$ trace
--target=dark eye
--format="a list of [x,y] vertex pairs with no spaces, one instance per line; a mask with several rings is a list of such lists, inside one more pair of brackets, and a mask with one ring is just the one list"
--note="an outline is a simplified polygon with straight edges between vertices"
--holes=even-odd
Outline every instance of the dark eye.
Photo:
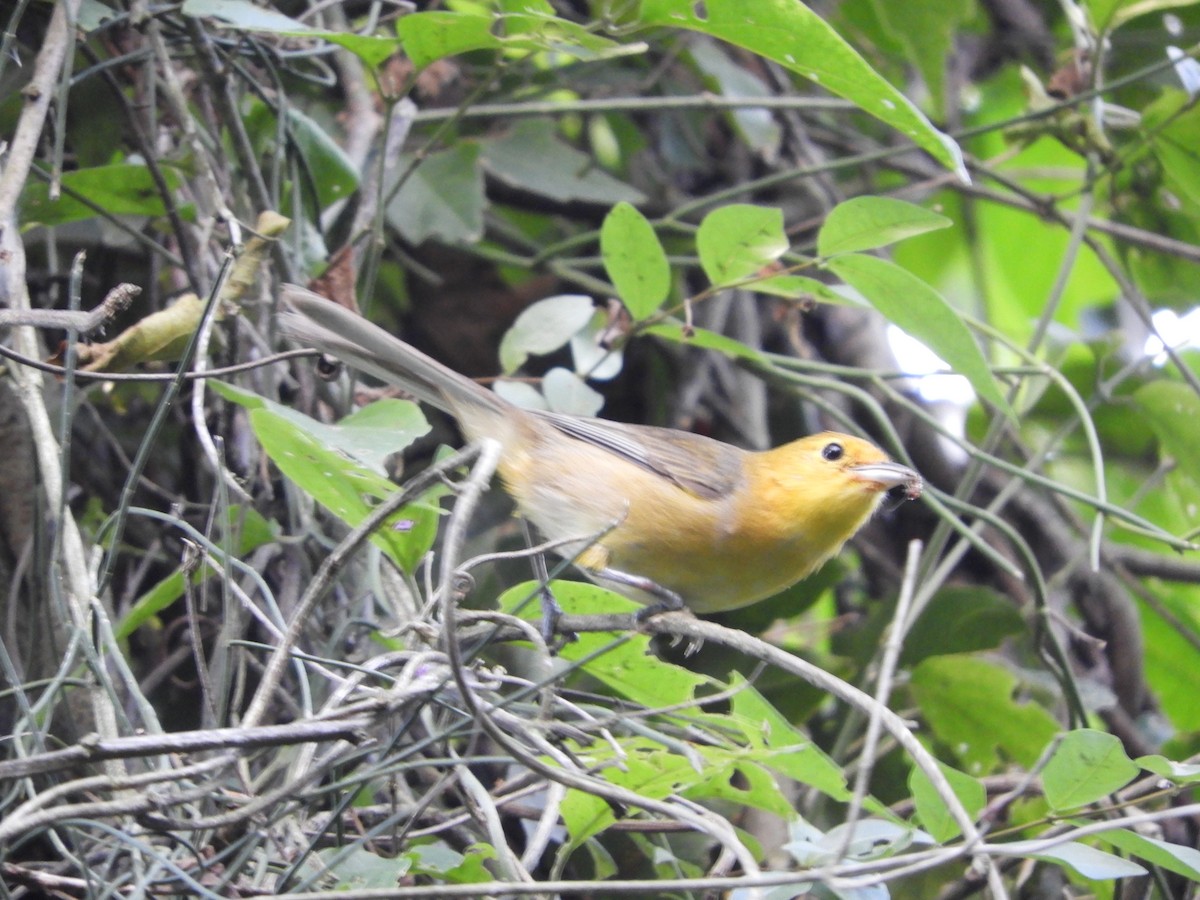
[[339,360],[327,354],[322,354],[318,359],[315,367],[315,371],[318,378],[325,381],[335,381],[340,375],[344,366]]
[[844,449],[841,444],[834,442],[824,446],[821,452],[824,459],[828,461],[836,461],[842,458],[844,454]]

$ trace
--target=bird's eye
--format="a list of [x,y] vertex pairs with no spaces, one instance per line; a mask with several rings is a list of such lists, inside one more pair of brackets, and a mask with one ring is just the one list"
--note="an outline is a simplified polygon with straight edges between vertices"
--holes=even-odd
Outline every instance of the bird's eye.
[[824,459],[828,461],[836,461],[842,458],[844,454],[844,449],[842,445],[836,442],[832,442],[824,446],[821,451]]
[[326,354],[322,354],[318,359],[315,368],[317,377],[325,381],[335,381],[339,376],[343,367],[341,362],[336,358]]

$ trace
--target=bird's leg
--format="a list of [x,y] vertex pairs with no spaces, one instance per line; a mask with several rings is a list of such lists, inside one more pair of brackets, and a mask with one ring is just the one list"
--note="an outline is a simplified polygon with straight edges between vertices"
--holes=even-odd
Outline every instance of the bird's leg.
[[[530,557],[535,579],[538,581],[541,610],[540,632],[546,645],[554,655],[559,648],[558,641],[569,643],[578,639],[572,631],[558,635],[558,624],[564,613],[548,585],[550,578],[544,554],[539,552]],[[522,519],[522,524],[527,542],[532,546],[533,538],[528,521]]]
[[599,578],[639,590],[655,598],[655,602],[646,605],[635,614],[635,619],[639,624],[659,613],[686,609],[686,605],[680,595],[648,578],[605,567],[596,574]]
[[566,632],[561,635],[558,634],[558,625],[563,612],[547,583],[543,581],[539,589],[542,617],[540,626],[542,637],[552,654],[556,655],[559,648],[557,641],[560,637],[563,643],[569,643],[577,640],[577,635],[573,632]]

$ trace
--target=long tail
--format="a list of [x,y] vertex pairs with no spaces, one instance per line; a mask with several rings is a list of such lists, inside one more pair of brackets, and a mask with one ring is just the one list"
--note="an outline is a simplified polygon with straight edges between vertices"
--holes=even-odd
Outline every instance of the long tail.
[[421,400],[461,418],[467,410],[482,408],[492,411],[503,411],[507,405],[501,398],[407,344],[360,316],[304,288],[294,285],[284,285],[282,292],[288,310],[282,313],[279,320],[282,333],[302,344],[306,344],[335,357],[357,369],[403,388]]

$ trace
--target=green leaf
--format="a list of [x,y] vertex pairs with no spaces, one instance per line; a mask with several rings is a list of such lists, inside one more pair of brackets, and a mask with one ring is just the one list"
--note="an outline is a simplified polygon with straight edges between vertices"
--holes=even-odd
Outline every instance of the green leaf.
[[1045,767],[1042,776],[1045,797],[1052,810],[1061,811],[1081,807],[1101,799],[1121,788],[1139,774],[1139,767],[1128,758],[1119,739],[1114,735],[1090,729],[1079,729],[1066,734]]
[[[157,615],[179,599],[184,594],[185,584],[183,572],[177,570],[161,580],[138,598],[116,624],[114,634],[117,640],[124,640],[145,625],[152,623]],[[212,570],[206,565],[195,573],[192,584],[198,584],[201,579],[212,574]]]
[[563,824],[570,838],[570,848],[578,847],[590,843],[589,839],[612,825],[616,820],[612,807],[606,800],[593,794],[573,788],[568,790],[561,803],[560,812]]
[[1159,755],[1150,755],[1137,758],[1135,762],[1144,769],[1178,784],[1189,784],[1200,782],[1200,764],[1192,764],[1176,762]]
[[[622,749],[630,752],[623,770],[615,767],[606,770],[606,780],[625,787],[655,799],[662,799],[697,781],[700,776],[694,763],[683,755],[666,750],[657,742],[649,738],[636,738],[626,742]],[[600,759],[609,752],[604,746]],[[598,742],[595,746],[600,747],[602,743]]]
[[[151,623],[157,615],[183,596],[185,587],[184,574],[180,569],[160,581],[137,599],[115,625],[114,634],[117,640],[124,640],[144,625]],[[275,538],[274,526],[252,507],[232,506],[229,511],[230,528],[236,530],[240,538],[233,552],[239,557],[244,557],[259,547]],[[192,584],[197,585],[216,572],[206,562],[192,574]]]
[[1084,877],[1095,880],[1106,880],[1143,875],[1147,873],[1144,867],[1130,861],[1087,845],[1076,842],[1068,842],[1046,849],[1041,849],[1034,853],[1020,854],[1029,858],[1055,863],[1065,864]]
[[89,33],[98,29],[117,18],[118,13],[110,6],[98,0],[82,0],[76,13],[75,20],[75,25],[82,30]]
[[260,6],[247,0],[185,0],[181,9],[182,14],[193,17],[216,18],[229,25],[246,30],[260,30],[281,33],[297,33],[311,31],[309,27],[300,22],[274,10]]
[[588,858],[592,868],[592,877],[601,881],[612,878],[618,875],[620,870],[611,852],[601,841],[585,841],[582,849],[588,854]]
[[[635,738],[622,742],[620,759],[614,758],[612,749],[606,742],[597,742],[589,747],[574,750],[575,757],[607,781],[653,799],[661,799],[685,789],[699,780],[701,776],[686,757],[665,750],[657,743],[645,738]],[[606,829],[617,820],[612,804],[601,798],[572,789],[567,794],[561,806],[562,819],[574,847]]]
[[773,774],[762,765],[747,758],[739,751],[716,747],[695,746],[696,751],[702,760],[702,778],[684,790],[684,796],[695,801],[714,801],[763,810],[783,818],[794,814],[793,802],[783,793]]
[[553,367],[544,374],[542,381],[542,391],[549,409],[555,412],[587,417],[596,416],[604,405],[604,396],[590,386],[577,374],[562,367]]
[[290,421],[325,444],[354,458],[381,474],[386,473],[385,460],[430,432],[430,425],[416,403],[392,398],[385,398],[367,405],[334,424],[320,422],[293,409],[227,383],[213,381],[209,384],[219,395],[248,409],[267,409]]
[[[683,847],[677,852],[676,848],[680,846],[677,842],[664,842],[652,834],[629,833],[628,838],[629,842],[644,859],[653,863],[654,876],[661,879],[681,878],[702,878],[709,870],[700,857],[685,856],[689,848]],[[753,836],[744,831],[740,831],[738,837],[755,859],[763,857],[763,852]],[[600,843],[591,840],[589,846]],[[782,900],[782,898],[770,898],[770,900]],[[598,878],[602,877],[597,873],[594,877]]]
[[923,343],[948,364],[953,371],[966,377],[980,397],[1009,417],[1013,415],[998,386],[979,347],[959,315],[935,289],[900,266],[880,258],[853,253],[829,260],[828,267],[859,292],[887,319]]
[[[962,833],[956,819],[952,816],[947,805],[937,792],[927,775],[915,766],[910,771],[908,783],[922,827],[937,841],[943,843],[953,839]],[[953,792],[971,818],[975,819],[986,804],[986,789],[982,783],[965,773],[939,762],[939,768],[945,776]]]
[[1181,142],[1173,135],[1162,135],[1154,143],[1154,152],[1162,167],[1167,185],[1188,201],[1194,206],[1200,205],[1200,174],[1196,171],[1200,165],[1200,154],[1195,146],[1189,146]]
[[538,389],[528,382],[513,379],[496,378],[492,385],[492,390],[501,397],[514,405],[527,410],[548,410],[549,406],[545,397]]
[[[583,668],[589,675],[630,700],[648,708],[662,708],[692,702],[697,688],[710,684],[710,679],[658,659],[651,651],[648,638],[638,634],[610,649],[604,650],[613,640],[613,634],[592,633],[578,635],[579,639],[560,651],[561,658],[574,662],[587,661]],[[614,598],[620,596],[595,585],[572,582],[554,582],[554,594],[564,609],[577,614],[597,614],[624,610],[616,608]],[[588,658],[603,651],[596,659]]]
[[399,50],[401,44],[397,38],[315,29],[285,15],[246,0],[185,0],[181,10],[185,15],[218,19],[227,26],[246,31],[263,31],[284,36],[298,36],[323,39],[344,48],[357,56],[368,66],[376,67]]
[[[622,696],[649,708],[667,707],[692,702],[696,688],[711,683],[708,678],[661,660],[652,653],[647,635],[623,633],[615,639],[612,633],[595,632],[578,634],[578,640],[565,645],[559,653],[564,660],[584,662],[584,671]],[[580,582],[552,581],[549,588],[565,613],[587,615],[629,612],[641,608],[634,601],[593,584]],[[498,600],[499,609],[509,613],[520,611],[521,615],[537,620],[540,615],[537,583],[527,582],[506,590]]]
[[611,205],[624,201],[636,204],[644,202],[645,198],[641,192],[599,169],[589,156],[562,142],[552,121],[536,119],[517,122],[506,135],[482,141],[482,162],[487,171],[500,181],[524,191],[560,202],[582,201]]
[[730,717],[742,731],[750,746],[779,751],[765,762],[769,767],[794,780],[816,788],[834,800],[840,802],[850,799],[843,770],[805,735],[796,729],[761,693],[735,674],[731,681],[731,688],[741,688],[732,696]]
[[[431,154],[421,162],[388,203],[386,209],[387,220],[410,243],[418,245],[431,238],[453,246],[477,243],[483,235],[484,215],[487,205],[483,175],[479,162],[480,146],[473,141],[461,141],[446,150]],[[395,171],[404,171],[412,161],[412,156],[402,156]]]
[[431,428],[417,403],[395,398],[383,398],[366,405],[333,424],[319,423],[310,431],[330,446],[343,451],[378,472],[385,473],[385,460],[430,432]]
[[954,223],[946,217],[905,201],[885,197],[861,196],[843,202],[830,211],[818,235],[818,253],[825,258],[844,253],[879,248],[927,232],[948,227]]
[[931,96],[935,117],[945,111],[945,83],[947,62],[953,58],[954,37],[959,26],[970,18],[974,4],[969,0],[906,0],[901,4],[875,0],[874,7],[890,37],[899,41],[909,62],[919,70]]
[[429,843],[412,843],[411,849],[396,858],[406,863],[402,871],[435,878],[442,882],[457,884],[474,884],[492,880],[492,876],[484,863],[496,859],[496,851],[491,845],[479,843],[470,845],[463,854],[441,841],[433,841]]
[[903,95],[878,74],[830,25],[805,5],[795,0],[747,0],[703,3],[692,0],[642,0],[641,20],[644,24],[688,29],[711,35],[765,57],[817,83],[905,134],[964,180],[968,180],[960,149],[953,139],[935,129],[925,116]]
[[619,43],[599,34],[587,26],[554,15],[552,6],[540,11],[506,11],[497,25],[505,31],[504,47],[508,50],[546,51],[557,57],[567,56],[582,61],[594,61],[644,53],[647,45],[637,42]]
[[736,204],[716,209],[706,215],[699,227],[696,237],[696,245],[702,267],[713,286],[731,284],[753,275],[785,253],[790,245],[783,228],[783,215],[781,209],[742,204]]
[[[166,205],[146,165],[115,164],[64,172],[61,177],[63,192],[57,200],[50,200],[48,183],[30,180],[22,191],[20,203],[20,219],[22,227],[58,225],[95,217],[99,208],[109,214],[154,217],[165,215]],[[171,168],[162,168],[168,188],[175,191],[181,183],[178,176]]]
[[[729,50],[714,42],[697,42],[689,47],[690,56],[717,95],[734,99],[755,99],[773,97],[773,91],[746,66],[740,65],[732,58]],[[770,109],[749,107],[730,111],[728,115],[743,139],[756,153],[770,159],[778,152],[782,131],[777,118]]]
[[[624,739],[618,752],[607,742],[597,742],[587,747],[572,748],[573,756],[606,781],[654,799],[681,794],[691,799],[715,800],[740,806],[749,805],[783,816],[792,814],[792,805],[782,794],[771,775],[741,750],[692,743],[686,752],[673,752],[650,736]],[[596,796],[571,790],[562,804],[561,814],[571,839],[571,847],[578,846],[616,821],[613,805]]]
[[635,207],[625,201],[616,205],[603,220],[600,237],[601,253],[607,273],[617,291],[619,297],[635,320],[642,320],[656,312],[668,296],[671,284],[670,266],[660,241],[652,225]]
[[399,51],[401,43],[396,39],[384,36],[366,35],[344,32],[318,31],[312,36],[322,38],[330,43],[340,46],[356,56],[366,65],[373,68],[377,67]]
[[449,884],[480,884],[494,880],[494,876],[487,863],[497,858],[497,851],[489,844],[480,842],[469,845],[458,864],[434,874]]
[[[1168,89],[1144,110],[1141,132],[1148,141],[1161,166],[1165,183],[1168,189],[1186,200],[1193,208],[1200,207],[1200,153],[1197,149],[1197,143],[1200,139],[1200,111],[1185,90]],[[1165,213],[1160,202],[1151,207],[1153,216]]]
[[359,184],[358,168],[332,138],[328,129],[293,107],[288,106],[286,116],[286,121],[290,137],[296,148],[302,156],[315,184],[318,202],[322,209],[349,196],[356,190]]
[[[558,652],[564,660],[584,662],[583,671],[641,706],[652,708],[677,706],[694,700],[696,689],[712,683],[710,679],[660,659],[650,649],[649,637],[622,631],[617,635],[599,631],[581,635]],[[551,581],[551,591],[564,611],[579,616],[598,616],[603,613],[631,612],[642,608],[634,601],[591,583],[572,581]],[[526,582],[504,591],[497,603],[504,611],[513,611],[524,600],[534,598],[539,589],[535,582]],[[539,618],[539,601],[522,607],[523,617]]]
[[682,323],[675,320],[656,323],[643,329],[644,334],[653,335],[679,344],[698,347],[719,352],[731,359],[741,359],[765,364],[765,357],[763,353],[735,339],[719,333],[700,328],[685,329]]
[[500,340],[499,355],[503,372],[509,374],[521,367],[530,355],[544,355],[557,350],[569,342],[571,338],[588,324],[595,309],[590,297],[583,295],[559,295],[537,301],[522,311]]
[[905,637],[900,664],[910,667],[931,656],[981,651],[996,648],[1009,636],[1026,631],[1025,620],[1012,601],[999,593],[983,587],[949,586],[938,591]]
[[1191,388],[1180,382],[1158,380],[1142,386],[1134,392],[1133,398],[1158,440],[1163,453],[1175,458],[1179,470],[1196,483],[1200,485],[1200,399]]
[[441,11],[416,12],[400,17],[396,25],[396,31],[403,44],[405,52],[416,69],[422,69],[438,59],[479,49],[498,49],[503,47],[503,39],[492,33],[493,17],[468,13]]
[[504,13],[500,15],[463,10],[459,11],[431,11],[411,13],[400,18],[395,28],[413,65],[420,69],[441,58],[477,50],[496,50],[523,55],[542,50],[583,60],[594,60],[644,52],[643,44],[621,45],[594,33],[583,26],[541,11]]
[[[358,170],[338,144],[331,138],[327,128],[293,107],[288,106],[284,119],[287,135],[281,142],[279,117],[276,109],[257,99],[252,99],[244,119],[250,141],[265,155],[272,156],[286,152],[296,154],[302,162],[303,174],[299,180],[307,192],[315,194],[315,203],[321,209],[350,196],[359,185]],[[319,232],[312,237],[319,242]]]
[[[358,526],[383,499],[390,497],[400,488],[387,479],[328,446],[312,434],[288,418],[264,408],[250,410],[251,425],[265,451],[284,474],[350,527]],[[403,570],[411,573],[431,547],[435,538],[439,511],[430,501],[407,505],[396,512],[372,534],[371,540]],[[431,499],[437,493],[425,495]]]
[[[554,6],[547,0],[494,0],[496,6],[500,12],[507,14],[521,14],[547,16],[554,16]],[[513,33],[513,28],[509,27],[509,33]]]
[[1151,864],[1183,876],[1195,882],[1200,882],[1200,851],[1193,847],[1178,844],[1140,834],[1126,829],[1116,829],[1098,834],[1100,839],[1118,848]]
[[952,749],[970,775],[980,775],[993,771],[1000,765],[1002,757],[1025,767],[1032,767],[1047,744],[1059,732],[1059,725],[1044,709],[1034,703],[1018,703],[1012,698],[1017,682],[1013,675],[1000,666],[976,657],[960,655],[933,657],[922,662],[912,670],[910,687],[920,710],[941,744]]
[[328,847],[317,851],[316,856],[322,860],[325,877],[330,880],[330,889],[338,891],[349,891],[396,888],[399,876],[406,875],[409,869],[408,860],[382,856],[371,851],[361,844],[345,847]]
[[893,818],[865,817],[850,823],[837,824],[825,834],[803,819],[795,818],[789,824],[791,840],[782,846],[802,868],[814,868],[835,865],[847,858],[858,861],[866,861],[893,857],[914,844],[932,844],[931,836]]
[[746,282],[745,287],[754,292],[783,297],[799,301],[808,301],[861,308],[868,307],[867,303],[851,293],[839,293],[835,287],[806,276],[784,274],[767,277]]
[[1134,18],[1150,13],[1192,5],[1197,0],[1086,0],[1085,4],[1091,13],[1092,20],[1097,28],[1105,32],[1112,32]]
[[[1194,585],[1178,585],[1160,581],[1155,586],[1154,607],[1141,600],[1138,604],[1145,648],[1144,670],[1147,682],[1174,729],[1181,733],[1200,731],[1200,666],[1181,665],[1179,661],[1193,659],[1196,651],[1191,638],[1200,628],[1200,590]],[[1152,520],[1181,530],[1193,528],[1195,524],[1195,488],[1190,476],[1176,470],[1173,474],[1181,481],[1172,489],[1169,477],[1159,497],[1149,499],[1161,512]],[[1130,471],[1131,492],[1141,489],[1145,482],[1145,472]],[[1149,512],[1144,501],[1138,511]],[[1177,526],[1168,525],[1170,517],[1176,520]]]

